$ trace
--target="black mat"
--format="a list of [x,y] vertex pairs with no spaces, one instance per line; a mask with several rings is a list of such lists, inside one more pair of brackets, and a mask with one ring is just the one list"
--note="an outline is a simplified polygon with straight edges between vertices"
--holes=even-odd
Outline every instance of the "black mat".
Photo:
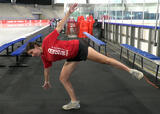
[[[160,108],[159,109],[160,99],[160,91],[147,83],[144,79],[139,81],[133,78],[126,72],[112,67],[108,65],[100,64],[89,61],[83,62],[79,64],[74,72],[71,77],[71,81],[74,87],[78,98],[81,102],[81,109],[74,111],[64,111],[60,108],[70,100],[66,92],[63,87],[59,81],[59,77],[60,71],[63,65],[64,61],[53,63],[50,74],[50,81],[52,85],[52,88],[46,91],[41,87],[43,84],[43,66],[40,58],[28,58],[22,62],[26,62],[29,67],[22,68],[10,68],[8,67],[4,68],[0,68],[0,114],[159,114]],[[5,64],[10,64],[12,61],[12,59],[5,60]],[[0,58],[0,60],[4,60],[4,58]]]

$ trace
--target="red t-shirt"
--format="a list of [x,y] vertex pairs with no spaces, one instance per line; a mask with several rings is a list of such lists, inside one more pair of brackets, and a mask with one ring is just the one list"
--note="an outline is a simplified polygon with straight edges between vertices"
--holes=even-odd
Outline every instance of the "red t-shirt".
[[48,68],[48,67],[52,66],[52,62],[64,59],[68,59],[73,58],[77,55],[79,47],[79,40],[68,40],[70,41],[59,40],[56,38],[60,35],[59,34],[56,29],[51,33],[43,40],[42,47],[43,52],[41,56],[44,66],[44,68]]

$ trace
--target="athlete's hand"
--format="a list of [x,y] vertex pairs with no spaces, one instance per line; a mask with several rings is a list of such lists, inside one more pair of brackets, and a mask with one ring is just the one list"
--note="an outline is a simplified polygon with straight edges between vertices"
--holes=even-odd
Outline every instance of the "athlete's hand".
[[70,6],[69,11],[71,13],[73,13],[77,8],[78,4],[76,3],[74,3],[74,4]]
[[50,82],[44,82],[44,85],[42,87],[46,90],[50,88],[51,88],[51,86]]

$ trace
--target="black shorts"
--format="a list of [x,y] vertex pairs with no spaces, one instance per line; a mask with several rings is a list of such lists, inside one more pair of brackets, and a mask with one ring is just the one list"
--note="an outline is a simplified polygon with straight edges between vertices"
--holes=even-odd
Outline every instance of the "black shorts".
[[85,40],[79,39],[79,49],[77,54],[78,55],[73,58],[69,59],[67,59],[67,62],[76,61],[85,61],[87,59],[88,53],[88,44]]

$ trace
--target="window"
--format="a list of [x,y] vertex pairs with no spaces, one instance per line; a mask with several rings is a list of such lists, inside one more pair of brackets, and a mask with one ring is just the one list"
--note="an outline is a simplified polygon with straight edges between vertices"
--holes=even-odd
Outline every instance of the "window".
[[127,3],[157,3],[157,0],[127,0]]
[[86,1],[87,0],[76,0],[78,1],[72,0],[55,0],[55,3],[76,3],[74,2],[79,3],[84,3],[85,5]]
[[89,3],[92,4],[101,4],[114,3],[121,3],[121,0],[89,0]]

